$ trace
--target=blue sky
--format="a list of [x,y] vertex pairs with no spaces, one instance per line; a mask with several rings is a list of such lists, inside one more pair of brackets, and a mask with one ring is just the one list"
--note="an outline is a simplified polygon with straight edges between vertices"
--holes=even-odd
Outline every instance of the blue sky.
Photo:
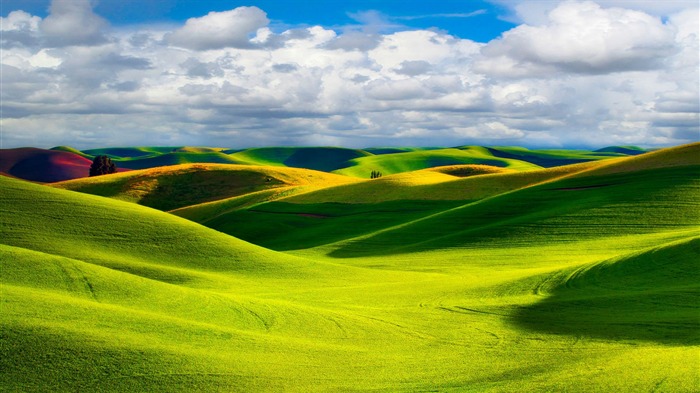
[[79,148],[139,145],[193,145],[237,147],[282,145],[393,146],[520,145],[534,147],[600,147],[611,145],[669,146],[700,140],[699,14],[697,1],[576,0],[306,1],[264,1],[2,0],[0,13],[1,147],[70,145]]
[[[506,20],[509,10],[505,7],[497,4],[479,0],[468,0],[413,1],[399,0],[311,1],[281,1],[277,0],[235,1],[159,0],[155,1],[133,0],[101,0],[95,2],[94,11],[116,26],[155,23],[174,23],[183,22],[189,18],[202,16],[212,11],[224,11],[243,6],[256,6],[266,11],[274,26],[279,30],[291,26],[306,26],[319,25],[340,30],[344,27],[360,23],[355,16],[371,10],[381,14],[388,22],[403,25],[407,28],[422,29],[438,28],[456,36],[482,42],[486,42],[497,37],[504,31],[511,29],[517,24]],[[21,9],[38,16],[47,17],[51,0],[3,0],[3,16],[15,9]]]

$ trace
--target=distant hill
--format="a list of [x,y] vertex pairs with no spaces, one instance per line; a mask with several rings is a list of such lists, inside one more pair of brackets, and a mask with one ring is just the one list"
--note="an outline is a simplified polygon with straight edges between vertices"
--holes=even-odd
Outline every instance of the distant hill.
[[648,152],[648,150],[635,146],[610,146],[601,149],[595,150],[595,152],[610,153],[617,153],[629,155],[637,155],[642,154]]
[[62,151],[71,153],[93,160],[94,156],[78,150],[69,146],[57,146],[52,148],[49,150]]
[[303,168],[361,178],[369,178],[373,170],[387,175],[445,166],[466,165],[483,165],[522,171],[642,154],[645,150],[631,146],[608,147],[597,151],[579,150],[533,150],[517,147],[495,147],[465,146],[454,148],[425,148],[405,147],[351,149],[336,147],[270,147],[235,150],[222,148],[177,146],[135,147],[112,147],[80,151],[69,146],[58,146],[48,150],[29,148],[0,151],[0,157],[5,163],[0,173],[19,178],[43,182],[55,182],[87,176],[88,172],[82,168],[97,155],[107,155],[114,161],[119,171],[145,169],[167,166],[197,163],[238,164]]
[[364,178],[369,178],[373,170],[381,171],[383,175],[394,174],[441,166],[458,165],[485,165],[518,170],[526,170],[539,169],[539,166],[525,161],[497,157],[491,154],[487,149],[480,147],[471,147],[473,148],[457,149],[412,150],[407,152],[389,153],[357,158],[350,161],[346,167],[333,171],[335,173]]
[[135,158],[139,158],[149,156],[154,156],[177,151],[183,147],[111,147],[109,148],[104,148],[84,150],[83,153],[93,156],[100,155],[106,155],[114,159]]
[[132,171],[127,173],[105,176],[99,176],[73,180],[54,184],[54,187],[134,202],[161,210],[170,210],[188,206],[265,190],[295,186],[307,186],[311,185],[326,186],[351,183],[351,178],[322,172],[296,168],[242,165],[202,164],[184,164]]
[[595,151],[581,150],[552,149],[532,150],[522,147],[488,147],[489,152],[497,157],[521,160],[528,162],[547,168],[552,167],[606,159],[613,157],[618,157],[641,154],[647,152],[640,149],[636,150],[619,147],[611,147]]
[[38,182],[54,182],[84,177],[88,176],[91,160],[74,153],[63,151],[32,148],[18,148],[14,149],[0,149],[0,172],[22,179]]
[[360,157],[370,156],[371,154],[361,150],[332,147],[270,147],[268,148],[254,148],[235,153],[231,155],[232,158],[253,164],[270,165],[276,165],[310,169],[328,172],[348,166],[350,160]]
[[[213,219],[205,214],[189,213],[192,218],[213,228],[273,249],[284,250],[319,246],[346,240],[332,256],[342,257],[375,255],[373,249],[391,253],[404,248],[413,252],[461,246],[475,242],[496,242],[507,236],[514,243],[527,241],[537,235],[535,228],[539,226],[539,236],[559,234],[557,241],[566,242],[570,239],[636,232],[636,227],[657,228],[685,227],[700,219],[697,181],[700,177],[700,143],[632,157],[628,156],[545,169],[520,172],[498,168],[462,178],[449,167],[435,168],[385,176],[378,179],[326,188],[261,203],[254,206],[230,211]],[[271,236],[264,229],[273,225],[288,229]],[[664,204],[649,204],[645,200],[667,200]],[[548,227],[561,228],[559,232],[548,233]],[[548,217],[556,217],[557,222],[548,223]],[[614,222],[604,218],[615,215]],[[425,222],[417,219],[430,216]]]

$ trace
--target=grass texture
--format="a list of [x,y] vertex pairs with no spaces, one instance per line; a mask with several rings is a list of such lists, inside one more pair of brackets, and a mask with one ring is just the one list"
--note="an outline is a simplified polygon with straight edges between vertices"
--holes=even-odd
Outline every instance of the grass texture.
[[[0,177],[0,386],[3,391],[423,391],[526,392],[549,391],[692,392],[700,385],[700,143],[638,155],[545,169],[513,171],[419,170],[375,179],[333,183],[323,177],[301,182],[314,171],[278,167],[225,170],[212,165],[205,173],[222,170],[221,178],[229,182],[275,175],[280,184],[227,194],[210,179],[197,184],[188,165],[149,173],[155,179],[180,176],[223,199],[182,207],[174,212],[204,225],[138,204]],[[142,171],[108,176],[125,181],[92,184],[98,189],[120,189]],[[178,198],[159,194],[161,200]]]

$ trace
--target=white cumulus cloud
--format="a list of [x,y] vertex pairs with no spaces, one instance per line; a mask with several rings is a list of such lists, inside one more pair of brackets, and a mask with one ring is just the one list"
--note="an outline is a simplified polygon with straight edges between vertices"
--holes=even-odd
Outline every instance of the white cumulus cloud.
[[265,12],[256,7],[239,7],[230,11],[216,12],[211,12],[202,17],[187,19],[185,25],[168,36],[168,42],[174,45],[195,50],[206,50],[226,48],[245,48],[251,46],[251,37],[258,29],[266,26],[269,22]]
[[661,67],[663,60],[677,50],[674,40],[674,29],[657,18],[641,12],[619,8],[603,8],[599,5],[590,1],[581,3],[575,2],[566,2],[549,12],[546,24],[534,26],[528,25],[521,25],[503,34],[502,38],[494,40],[483,49],[484,59],[482,65],[483,70],[489,69],[494,62],[508,65],[499,72],[507,72],[512,68],[516,68],[515,72],[550,72],[554,70],[577,73],[604,73],[622,71],[651,69]]
[[53,0],[50,9],[50,13],[40,24],[40,28],[49,46],[90,45],[97,45],[105,42],[106,38],[104,32],[107,23],[104,19],[93,13],[90,0]]

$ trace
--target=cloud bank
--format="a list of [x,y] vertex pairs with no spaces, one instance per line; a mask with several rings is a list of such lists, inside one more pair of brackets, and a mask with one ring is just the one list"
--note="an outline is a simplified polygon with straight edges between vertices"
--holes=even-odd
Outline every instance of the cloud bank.
[[89,0],[54,0],[46,19],[16,9],[0,19],[2,83],[2,147],[72,145],[80,148],[123,145],[200,145],[242,147],[269,145],[341,145],[345,146],[503,144],[551,147],[557,146],[594,147],[616,144],[651,146],[672,145],[700,140],[698,10],[689,2],[669,2],[667,8],[632,7],[623,1],[546,2],[546,6],[526,8],[521,1],[502,1],[521,23],[489,43],[479,43],[434,30],[407,30],[393,24],[388,28],[380,14],[363,13],[363,27],[339,31],[317,25],[274,31],[265,12],[257,7],[243,7],[190,19],[180,26],[145,25],[128,28],[114,28],[93,12]]

